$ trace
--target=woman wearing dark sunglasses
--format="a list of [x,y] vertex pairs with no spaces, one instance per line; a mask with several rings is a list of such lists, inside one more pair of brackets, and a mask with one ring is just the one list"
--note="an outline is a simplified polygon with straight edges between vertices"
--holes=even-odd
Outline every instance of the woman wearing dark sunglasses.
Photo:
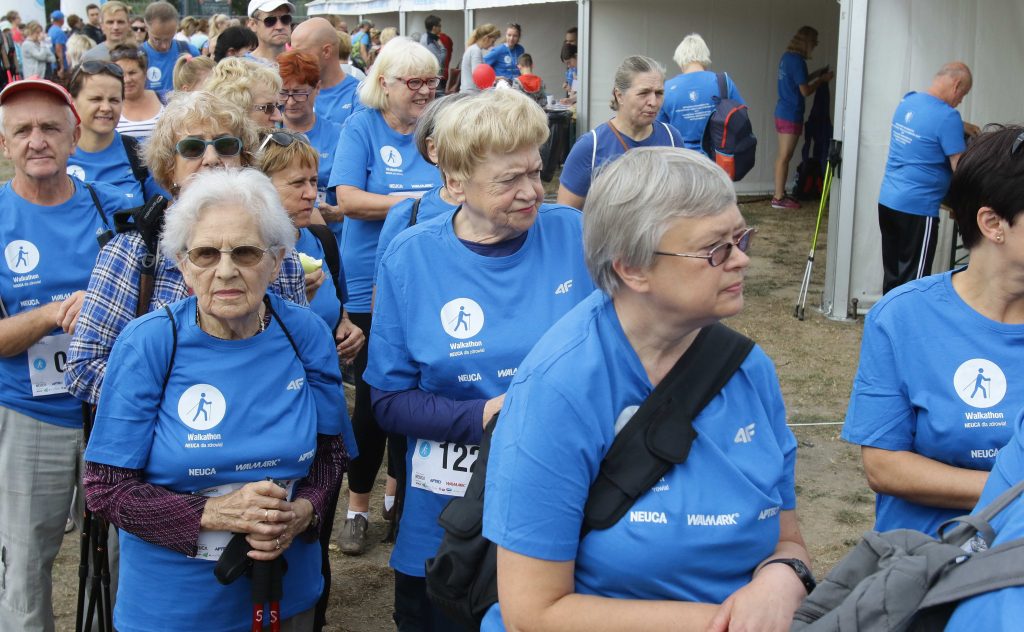
[[121,115],[124,95],[123,71],[119,65],[103,61],[86,61],[72,71],[67,88],[75,101],[75,106],[81,117],[81,135],[74,151],[68,161],[68,173],[88,182],[97,181],[110,183],[131,194],[138,204],[157,195],[170,196],[155,181],[150,172],[134,174],[129,152],[134,154],[135,162],[141,164],[140,146],[134,138],[122,135],[115,130]]
[[143,141],[151,135],[156,124],[163,113],[164,106],[155,91],[146,89],[146,75],[148,67],[148,59],[145,52],[134,44],[125,43],[114,47],[110,52],[110,60],[122,69],[124,86],[124,102],[120,120],[117,127],[118,132],[131,136]]
[[215,66],[203,88],[218,97],[233,103],[242,109],[258,128],[277,127],[282,119],[278,106],[278,95],[281,88],[281,79],[275,70],[245,58],[226,58]]
[[257,565],[284,557],[283,597],[270,604],[270,630],[311,632],[314,606],[323,588],[318,528],[326,500],[336,493],[346,449],[354,451],[335,347],[328,327],[312,312],[266,291],[295,242],[294,230],[269,179],[254,169],[230,169],[198,174],[166,220],[160,252],[177,267],[194,294],[136,320],[122,332],[112,350],[109,379],[102,393],[84,475],[89,506],[121,529],[121,580],[113,624],[120,630],[229,632],[247,628],[253,617],[252,580],[246,576],[222,586],[213,575],[216,562],[235,533],[243,534]]

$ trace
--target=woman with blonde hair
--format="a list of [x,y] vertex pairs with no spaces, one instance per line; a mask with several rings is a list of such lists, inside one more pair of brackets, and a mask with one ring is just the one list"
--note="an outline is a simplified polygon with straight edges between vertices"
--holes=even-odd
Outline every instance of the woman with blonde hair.
[[95,46],[95,44],[92,39],[85,35],[77,32],[69,37],[67,45],[68,68],[73,68],[81,63],[82,59],[86,52]]
[[212,57],[216,44],[216,40],[220,33],[229,27],[229,17],[224,14],[216,14],[209,19],[209,25],[208,38],[204,45],[200,48],[203,56]]
[[42,26],[34,20],[28,23],[25,28],[25,39],[22,46],[23,74],[25,78],[36,77],[42,78],[46,76],[48,64],[56,62],[56,58],[52,49],[44,40],[44,32]]
[[235,57],[222,59],[213,69],[204,85],[204,89],[240,107],[258,127],[274,127],[282,120],[280,112],[277,107],[278,95],[282,86],[282,80],[275,70],[243,58]]
[[199,89],[203,84],[215,66],[215,62],[210,57],[193,57],[189,55],[182,55],[176,60],[173,73],[173,85],[175,91],[190,91]]
[[473,82],[473,70],[479,65],[484,63],[483,58],[484,52],[490,50],[494,45],[501,33],[496,25],[488,23],[480,26],[475,29],[467,42],[467,46],[460,65],[460,91],[473,93],[480,92],[480,88]]

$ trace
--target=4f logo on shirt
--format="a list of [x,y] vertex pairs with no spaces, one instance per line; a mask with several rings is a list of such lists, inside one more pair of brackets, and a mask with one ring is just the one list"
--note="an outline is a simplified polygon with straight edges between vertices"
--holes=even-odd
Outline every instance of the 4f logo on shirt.
[[480,305],[470,298],[458,298],[446,303],[440,311],[440,316],[442,327],[447,334],[458,339],[466,339],[477,335],[484,326],[484,313]]
[[734,443],[751,443],[755,434],[755,423],[751,423],[738,429],[734,439]]
[[304,384],[304,378],[297,378],[290,381],[286,389],[286,390],[291,391],[296,391],[301,390]]
[[226,402],[222,393],[214,386],[207,384],[198,384],[192,386],[185,391],[179,399],[177,410],[180,420],[187,426],[195,430],[207,430],[216,426],[223,420],[226,410]]
[[395,147],[389,145],[385,145],[380,148],[379,153],[382,159],[387,166],[394,168],[398,168],[402,166],[403,162],[402,155]]
[[561,294],[568,294],[573,285],[573,281],[574,280],[570,279],[560,284],[559,284],[555,292],[556,295]]
[[8,266],[11,271],[16,274],[25,274],[30,272],[35,269],[39,262],[40,257],[39,252],[35,245],[28,241],[22,240],[16,240],[9,243],[5,249],[5,259]]
[[975,408],[989,408],[1000,403],[1005,396],[1007,388],[1006,377],[998,365],[986,359],[974,358],[962,363],[957,369],[953,377],[953,386],[962,401]]

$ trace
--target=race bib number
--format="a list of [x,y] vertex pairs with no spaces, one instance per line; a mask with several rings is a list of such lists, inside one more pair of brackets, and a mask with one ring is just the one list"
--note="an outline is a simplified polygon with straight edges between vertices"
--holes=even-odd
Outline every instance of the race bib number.
[[64,373],[66,369],[67,353],[71,339],[71,334],[62,333],[57,335],[45,336],[29,348],[27,352],[29,373],[31,385],[32,396],[37,397],[68,393],[64,381]]
[[[197,553],[193,559],[212,561],[218,561],[231,540],[234,534],[228,531],[217,531],[201,529],[197,542]],[[200,490],[196,494],[212,498],[222,496],[242,488],[245,483],[234,483],[222,485]],[[288,491],[288,498],[291,499],[295,480],[277,482]]]
[[419,439],[412,460],[412,486],[439,495],[462,497],[470,480],[479,450],[479,446],[448,442],[440,443],[434,441]]

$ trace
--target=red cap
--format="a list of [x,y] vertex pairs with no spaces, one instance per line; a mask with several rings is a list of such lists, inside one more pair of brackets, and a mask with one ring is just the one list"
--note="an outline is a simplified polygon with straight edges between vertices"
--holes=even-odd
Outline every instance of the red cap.
[[0,105],[3,105],[8,98],[16,94],[28,91],[40,91],[48,93],[58,97],[70,108],[78,124],[82,123],[80,117],[75,107],[73,99],[67,90],[61,86],[55,83],[44,79],[34,78],[30,78],[17,81],[10,83],[0,91]]

